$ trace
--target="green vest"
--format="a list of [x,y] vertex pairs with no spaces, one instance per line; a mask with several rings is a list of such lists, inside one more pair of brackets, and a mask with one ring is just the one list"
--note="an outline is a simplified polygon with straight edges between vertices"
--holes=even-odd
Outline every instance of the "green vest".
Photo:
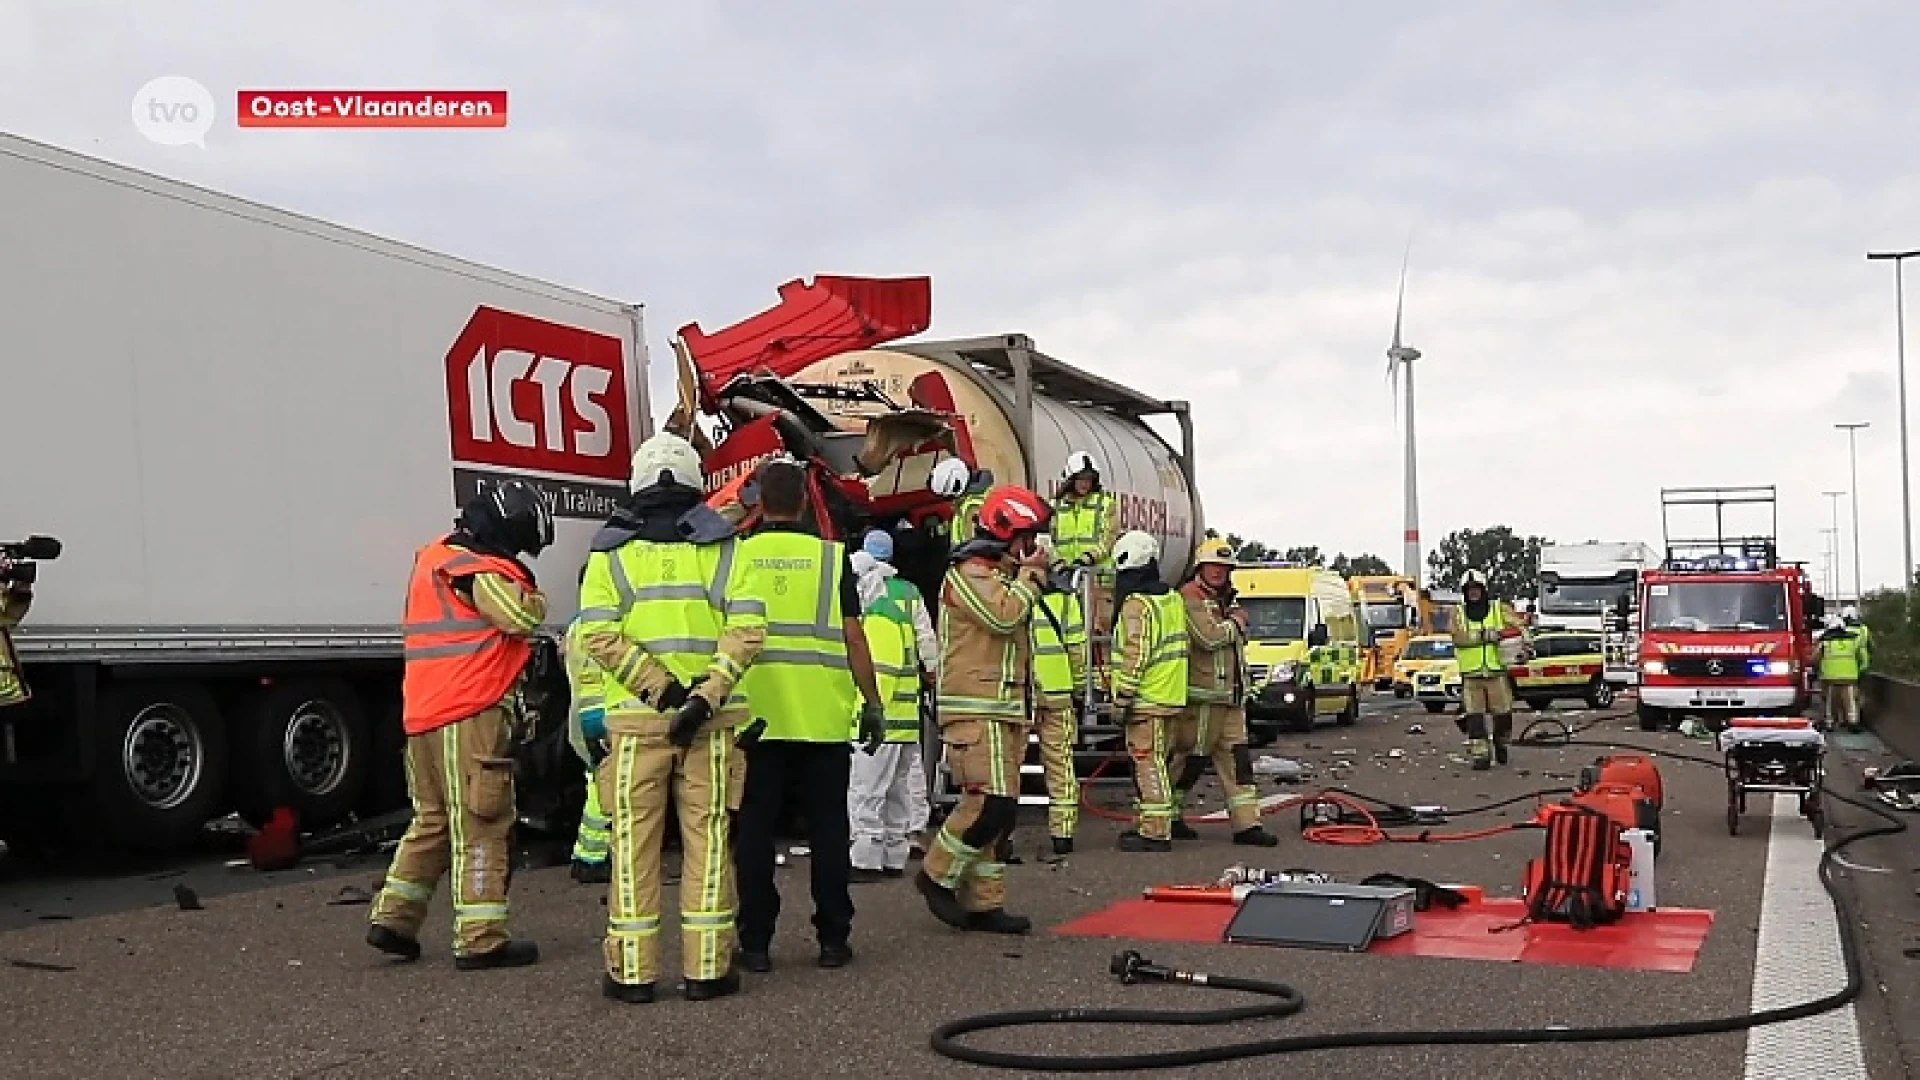
[[879,690],[885,705],[887,742],[909,743],[918,741],[920,734],[919,686],[917,640],[910,613],[887,596],[883,596],[862,616],[862,625],[872,658]]
[[584,763],[592,764],[594,757],[589,743],[606,739],[605,719],[606,709],[604,671],[587,652],[584,642],[583,622],[577,615],[566,631],[564,647],[566,673],[569,685],[569,743]]
[[[583,582],[608,576],[619,599],[618,609],[582,609],[574,627],[581,635],[611,628],[638,645],[685,687],[708,671],[718,648],[720,635],[728,618],[758,620],[765,612],[760,602],[752,597],[738,542],[730,539],[717,544],[666,543],[632,540],[612,552],[590,552]],[[597,680],[607,712],[652,712],[613,671],[601,670]],[[727,709],[746,707],[749,699],[738,683],[723,705]]]
[[[1036,611],[1031,620],[1033,639],[1033,672],[1036,685],[1042,695],[1055,697],[1072,695],[1077,689],[1076,674],[1085,664],[1075,664],[1071,650],[1086,648],[1086,633],[1078,596],[1064,593],[1047,593],[1041,599],[1046,611]],[[1057,621],[1059,632],[1054,629]]]
[[1854,624],[1849,624],[1847,628],[1859,638],[1858,656],[1858,662],[1863,673],[1870,669],[1872,664],[1873,636],[1871,631],[1865,622]]
[[1860,674],[1859,654],[1863,643],[1857,633],[1842,637],[1826,638],[1820,641],[1819,666],[1819,676],[1821,680],[1831,682],[1858,682]]
[[854,737],[859,696],[849,667],[839,590],[845,561],[843,546],[802,532],[768,531],[749,536],[741,545],[754,593],[766,603],[767,635],[764,647],[742,681],[756,717],[768,722],[761,739],[770,741],[845,742]]
[[974,538],[977,528],[976,517],[985,499],[986,492],[964,494],[956,503],[953,519],[952,535],[957,543],[963,543]]
[[1051,531],[1055,552],[1066,562],[1075,563],[1085,554],[1092,553],[1097,556],[1095,567],[1104,570],[1111,569],[1111,552],[1104,550],[1115,505],[1112,494],[1104,491],[1095,491],[1083,498],[1063,497],[1056,501]]
[[[1500,659],[1498,644],[1476,643],[1455,646],[1455,655],[1461,676],[1491,673],[1505,673],[1505,666]],[[1504,629],[1507,624],[1503,606],[1499,601],[1490,600],[1486,618],[1477,622],[1468,617],[1463,606],[1459,609],[1458,626],[1470,636],[1488,630]]]
[[[1116,697],[1133,697],[1141,703],[1166,707],[1184,707],[1187,703],[1187,684],[1189,672],[1189,648],[1185,602],[1180,593],[1171,591],[1154,595],[1136,594],[1127,600],[1141,600],[1145,614],[1143,622],[1146,654],[1144,669],[1137,676],[1116,666],[1111,675]],[[1116,650],[1130,650],[1126,637],[1125,619],[1115,619]]]

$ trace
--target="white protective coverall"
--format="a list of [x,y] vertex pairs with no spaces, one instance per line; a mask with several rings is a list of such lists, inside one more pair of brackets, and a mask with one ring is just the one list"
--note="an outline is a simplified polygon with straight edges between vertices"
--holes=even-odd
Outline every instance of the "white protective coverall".
[[[908,849],[904,838],[889,843],[880,813],[905,757],[908,815],[905,832],[911,837],[925,830],[931,813],[928,787],[919,744],[887,743],[874,754],[854,753],[848,806],[852,835],[852,865],[861,869],[902,869]],[[887,579],[897,575],[894,567],[861,550],[851,555],[863,608],[869,607],[885,593]],[[939,656],[938,639],[924,601],[911,607],[921,668],[928,672],[935,672]]]

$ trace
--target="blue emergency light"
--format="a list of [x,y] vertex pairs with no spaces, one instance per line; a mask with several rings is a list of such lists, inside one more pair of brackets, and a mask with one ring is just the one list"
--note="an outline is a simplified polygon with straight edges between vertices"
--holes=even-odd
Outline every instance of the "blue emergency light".
[[1766,569],[1763,560],[1741,556],[1714,555],[1695,559],[1668,559],[1666,569],[1678,572],[1704,572],[1757,571]]
[[1753,676],[1760,678],[1769,674],[1769,662],[1763,658],[1755,657],[1748,659],[1747,665],[1749,673]]

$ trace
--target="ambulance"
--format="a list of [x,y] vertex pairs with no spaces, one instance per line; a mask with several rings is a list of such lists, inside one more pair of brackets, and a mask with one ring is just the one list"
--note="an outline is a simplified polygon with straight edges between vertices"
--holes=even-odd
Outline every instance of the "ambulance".
[[1246,706],[1251,741],[1261,745],[1271,741],[1276,731],[1308,731],[1324,719],[1345,726],[1358,722],[1363,645],[1359,612],[1344,578],[1329,569],[1290,563],[1260,563],[1235,568],[1232,578],[1239,605],[1247,614],[1247,655],[1251,692]]
[[1543,627],[1533,635],[1534,658],[1527,663],[1508,668],[1516,698],[1538,711],[1543,711],[1558,700],[1579,700],[1592,709],[1605,709],[1613,704],[1615,692],[1607,671],[1607,661],[1602,632]]

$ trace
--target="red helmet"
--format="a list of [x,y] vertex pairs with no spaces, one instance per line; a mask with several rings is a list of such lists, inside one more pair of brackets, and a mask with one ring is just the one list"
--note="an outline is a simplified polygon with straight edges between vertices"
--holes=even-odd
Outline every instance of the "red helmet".
[[987,493],[977,514],[979,529],[983,535],[1008,544],[1021,535],[1040,532],[1047,527],[1053,512],[1046,501],[1028,489],[1012,485],[1002,485]]

